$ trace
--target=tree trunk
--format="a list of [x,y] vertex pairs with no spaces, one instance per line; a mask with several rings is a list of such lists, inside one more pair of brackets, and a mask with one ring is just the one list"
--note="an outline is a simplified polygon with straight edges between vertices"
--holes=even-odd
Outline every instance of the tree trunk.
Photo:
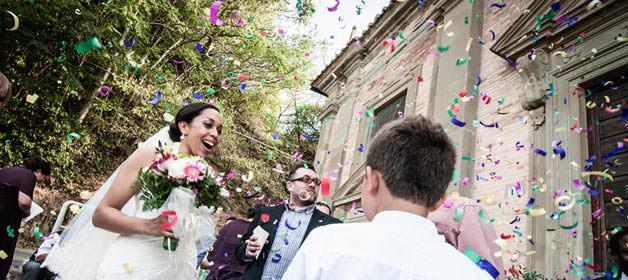
[[[87,115],[91,109],[93,105],[94,100],[100,92],[101,86],[100,86],[95,89],[94,89],[87,102],[83,107],[80,113],[78,120],[79,123],[83,123]],[[101,85],[106,82],[109,76],[110,76],[110,72],[112,69],[110,66],[105,72],[102,79]]]

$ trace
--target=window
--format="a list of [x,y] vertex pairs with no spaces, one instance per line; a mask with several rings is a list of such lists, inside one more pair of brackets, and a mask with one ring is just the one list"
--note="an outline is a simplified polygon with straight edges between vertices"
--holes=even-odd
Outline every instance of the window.
[[368,139],[372,139],[377,132],[381,127],[387,123],[397,119],[401,117],[405,113],[406,89],[400,95],[392,100],[386,104],[375,109],[374,116],[372,119],[372,123],[367,124],[371,127]]
[[[619,148],[625,144],[624,139],[628,138],[628,120],[622,117],[624,108],[628,108],[628,83],[613,89],[609,87],[594,86],[589,89],[594,93],[587,97],[587,101],[595,102],[597,106],[588,110],[588,126],[594,128],[589,136],[589,147],[590,171],[603,171],[608,169],[614,180],[600,180],[595,176],[590,176],[589,181],[592,189],[600,192],[598,196],[591,195],[591,211],[595,213],[592,222],[594,237],[593,245],[595,258],[594,263],[600,264],[599,271],[610,269],[612,263],[607,244],[606,235],[610,236],[612,231],[617,227],[628,228],[628,221],[625,211],[628,206],[628,148]],[[591,156],[595,156],[594,161]]]

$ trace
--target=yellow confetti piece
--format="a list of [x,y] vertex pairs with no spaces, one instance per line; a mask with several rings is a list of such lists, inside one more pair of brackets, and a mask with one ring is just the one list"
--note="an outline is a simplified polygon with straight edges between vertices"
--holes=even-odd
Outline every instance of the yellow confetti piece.
[[592,108],[596,107],[596,103],[591,101],[587,101],[586,103],[586,107],[589,109],[594,109]]
[[526,253],[526,257],[528,255],[532,255],[536,253],[536,251],[529,251],[527,252]]
[[623,202],[622,198],[618,196],[616,196],[612,198],[611,201],[614,205],[621,205]]
[[38,97],[39,99],[39,95],[35,94],[30,94],[26,96],[26,102],[30,103],[31,104],[35,103],[35,100],[36,102]]
[[628,36],[625,37],[621,36],[617,36],[616,39],[619,42],[628,42]]
[[87,200],[91,198],[93,194],[92,192],[85,190],[80,192],[79,197],[83,200]]
[[250,182],[253,178],[254,175],[252,171],[248,171],[248,174],[246,176],[244,175],[241,176],[243,181],[248,182]]
[[583,177],[592,176],[592,175],[604,177],[610,180],[611,181],[613,181],[613,177],[611,175],[604,172],[598,171],[594,171],[590,172],[582,172],[581,176]]
[[5,260],[8,256],[3,250],[0,250],[0,259]]
[[466,46],[465,51],[466,51],[468,52],[470,48],[471,44],[473,40],[473,38],[471,37],[469,37],[468,42]]
[[123,265],[123,267],[126,272],[126,273],[131,274],[133,273],[133,270],[128,263],[125,262]]
[[80,208],[80,206],[75,204],[71,206],[70,205],[69,210],[70,210],[72,214],[77,214],[79,212]]
[[174,116],[169,113],[167,113],[167,112],[163,114],[163,117],[166,122],[173,122],[175,118]]
[[507,243],[504,239],[500,238],[497,238],[497,239],[493,241],[496,244],[500,247],[503,247],[508,244]]
[[531,209],[529,212],[530,216],[532,216],[534,217],[546,215],[546,210],[543,208],[539,208],[541,209]]
[[620,166],[624,163],[618,159],[614,159],[616,160],[614,161],[615,165]]
[[[575,205],[576,201],[571,195],[562,195],[555,199],[554,203],[556,207],[559,211],[566,211],[570,209]],[[566,205],[561,205],[561,203],[566,203]]]
[[592,1],[588,4],[586,9],[588,10],[586,11],[589,11],[593,9],[594,7],[598,6],[598,7],[602,5],[601,1],[599,0],[594,0]]

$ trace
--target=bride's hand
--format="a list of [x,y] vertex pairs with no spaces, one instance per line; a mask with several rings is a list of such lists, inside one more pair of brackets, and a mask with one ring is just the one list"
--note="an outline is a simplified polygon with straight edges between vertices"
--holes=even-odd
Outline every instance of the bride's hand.
[[143,231],[145,235],[154,236],[160,237],[161,236],[173,238],[176,238],[171,228],[167,230],[162,230],[160,225],[169,223],[168,217],[161,215],[155,218],[145,220],[144,227]]

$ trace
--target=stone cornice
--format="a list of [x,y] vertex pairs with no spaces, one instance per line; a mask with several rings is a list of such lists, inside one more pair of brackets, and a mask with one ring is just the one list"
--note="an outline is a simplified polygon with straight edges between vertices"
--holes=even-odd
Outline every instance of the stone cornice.
[[[628,2],[619,0],[613,0],[605,1],[599,6],[594,7],[590,10],[587,10],[588,2],[572,0],[564,4],[568,11],[564,12],[562,7],[553,19],[543,21],[538,31],[536,30],[537,20],[537,16],[542,18],[546,14],[550,13],[552,1],[534,1],[528,9],[530,12],[524,13],[514,22],[512,27],[498,39],[496,43],[491,47],[491,51],[507,60],[514,61],[530,52],[533,48],[537,49],[542,48],[553,49],[556,45],[575,40],[582,32],[591,28],[591,26],[600,24],[600,20],[607,17],[617,16],[622,14],[628,12]],[[577,17],[577,20],[570,26],[563,26],[557,32],[555,28],[565,24],[571,19]],[[567,15],[568,19],[560,23],[555,20]],[[575,1],[579,3],[576,4],[572,3]],[[546,36],[546,34],[551,34],[551,36]]]

